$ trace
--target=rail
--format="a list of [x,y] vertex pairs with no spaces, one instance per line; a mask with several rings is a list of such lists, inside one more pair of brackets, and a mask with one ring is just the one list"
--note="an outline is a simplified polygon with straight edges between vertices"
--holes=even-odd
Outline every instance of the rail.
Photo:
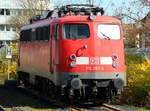
[[101,106],[105,109],[103,110],[112,111],[122,111],[122,110],[113,106],[106,104],[104,104]]
[[5,108],[4,107],[0,105],[0,111],[5,111]]
[[23,108],[19,107],[14,107],[10,110],[13,111],[28,111]]
[[70,111],[85,111],[85,109],[80,108],[72,106],[70,107]]

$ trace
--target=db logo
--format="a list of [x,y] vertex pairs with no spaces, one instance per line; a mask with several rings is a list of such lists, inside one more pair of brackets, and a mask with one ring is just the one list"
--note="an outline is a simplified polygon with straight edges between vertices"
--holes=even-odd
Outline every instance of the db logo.
[[96,65],[100,63],[99,60],[100,62],[99,57],[90,57],[90,64]]

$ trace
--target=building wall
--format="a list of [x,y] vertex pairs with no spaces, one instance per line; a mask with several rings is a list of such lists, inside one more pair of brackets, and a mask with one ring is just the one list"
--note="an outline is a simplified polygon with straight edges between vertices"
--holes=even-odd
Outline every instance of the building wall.
[[16,0],[0,0],[0,8],[11,9],[20,9],[22,7],[18,4],[20,3]]
[[[19,30],[18,28],[13,26],[13,24],[10,24],[9,21],[10,21],[12,17],[17,16],[21,16],[21,15],[26,13],[24,13],[25,11],[23,10],[30,10],[28,9],[23,9],[25,8],[21,6],[21,3],[18,3],[22,0],[0,0],[0,41],[10,40],[14,40],[18,39],[17,32]],[[44,0],[41,1],[43,2],[39,2],[42,3],[44,5],[46,5],[45,11],[46,9],[50,9],[54,6],[52,4],[49,0],[45,0],[47,2],[44,2]],[[39,5],[40,7],[39,3],[37,3],[37,7]]]

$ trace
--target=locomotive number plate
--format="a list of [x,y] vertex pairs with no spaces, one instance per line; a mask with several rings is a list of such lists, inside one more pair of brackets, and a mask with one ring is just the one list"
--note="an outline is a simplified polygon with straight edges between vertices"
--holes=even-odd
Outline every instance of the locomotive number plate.
[[88,66],[87,65],[86,70],[91,71],[95,71],[104,70],[104,67],[102,66]]

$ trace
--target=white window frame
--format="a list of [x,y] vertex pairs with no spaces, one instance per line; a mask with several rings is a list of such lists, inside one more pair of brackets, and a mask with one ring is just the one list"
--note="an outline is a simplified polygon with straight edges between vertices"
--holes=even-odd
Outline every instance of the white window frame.
[[112,40],[110,39],[115,40],[119,40],[121,37],[121,33],[119,25],[113,24],[98,24],[97,29],[97,34],[99,38],[104,39],[109,39]]

